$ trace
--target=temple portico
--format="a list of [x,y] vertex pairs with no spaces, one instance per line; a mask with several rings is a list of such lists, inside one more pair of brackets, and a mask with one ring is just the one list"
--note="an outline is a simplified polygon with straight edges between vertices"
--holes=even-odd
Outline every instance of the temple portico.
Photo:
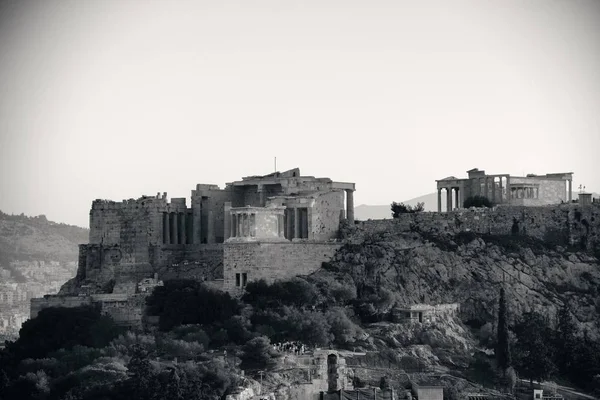
[[486,175],[485,171],[475,168],[468,171],[468,178],[462,179],[451,176],[437,181],[438,199],[438,212],[442,212],[442,191],[445,191],[446,201],[446,212],[463,207],[464,202],[468,197],[481,196],[485,197],[494,205],[508,204],[515,205],[534,205],[557,204],[561,202],[570,202],[572,198],[572,172],[541,175],[529,174],[525,177],[511,176],[507,174],[500,174]]
[[285,207],[269,206],[271,207],[259,207],[246,206],[246,207],[230,208],[230,226],[229,230],[230,236],[226,242],[239,241],[285,241],[284,230],[284,219]]

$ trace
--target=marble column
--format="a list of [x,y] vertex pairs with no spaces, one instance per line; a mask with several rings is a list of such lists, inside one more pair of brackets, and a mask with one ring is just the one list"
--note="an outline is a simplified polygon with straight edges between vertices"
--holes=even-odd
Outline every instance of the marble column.
[[187,244],[186,220],[187,216],[187,211],[182,212],[184,213],[180,213],[181,219],[181,244]]
[[438,195],[437,199],[438,203],[438,212],[441,212],[442,207],[441,202],[442,196],[441,198],[441,193],[442,189],[440,188],[438,188]]
[[178,213],[176,212],[172,214],[173,216],[173,228],[172,243],[175,244],[179,244],[179,234],[178,217]]
[[291,240],[293,231],[292,230],[292,213],[294,212],[292,208],[288,208],[287,210],[286,208],[287,214],[287,226],[286,228],[287,232],[285,233],[288,240]]
[[164,233],[163,243],[168,244],[170,244],[170,228],[169,213],[164,212],[166,213],[163,213],[163,235]]
[[346,190],[346,215],[348,220],[352,225],[354,222],[354,207],[353,194],[353,190]]
[[447,212],[453,211],[452,210],[452,189],[453,188],[450,187],[446,188],[447,192],[446,196],[447,198]]
[[196,202],[193,206],[193,239],[192,243],[197,244],[201,244],[202,224],[202,208],[201,199],[197,198]]
[[239,213],[236,213],[237,224],[238,228],[237,229],[237,237],[243,237],[243,218],[242,214],[238,212]]
[[572,181],[570,178],[568,181],[568,202],[570,203],[572,200]]
[[236,219],[236,214],[232,213],[230,216],[230,224],[229,237],[235,237],[236,235],[235,229]]
[[499,178],[499,191],[500,199],[499,203],[502,203],[504,201],[503,186],[503,178],[501,175]]
[[455,192],[454,191],[455,203],[455,208],[460,208],[459,195],[459,188],[458,187],[454,188]]
[[207,233],[207,243],[214,243],[216,242],[215,238],[214,225],[214,213],[211,209],[208,214]]
[[299,214],[299,210],[298,208],[294,208],[294,238],[298,238],[300,237],[300,233]]
[[224,240],[227,240],[230,236],[231,238],[231,202],[225,202],[224,205],[224,219],[223,223],[224,231]]

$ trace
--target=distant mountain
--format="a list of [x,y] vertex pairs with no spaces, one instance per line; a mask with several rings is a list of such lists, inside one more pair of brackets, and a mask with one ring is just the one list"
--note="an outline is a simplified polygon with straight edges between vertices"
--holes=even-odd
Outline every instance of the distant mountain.
[[[392,218],[391,207],[392,200],[390,203],[385,205],[360,205],[355,208],[355,220],[381,219],[388,219]],[[437,193],[433,192],[419,197],[404,201],[398,201],[408,205],[414,206],[420,202],[424,202],[425,211],[437,211]],[[593,192],[592,195],[593,198],[600,198],[600,194]],[[573,194],[573,199],[577,199],[579,193],[574,191]],[[442,197],[443,207],[445,207],[445,199]]]
[[51,261],[66,262],[77,261],[79,244],[87,243],[89,238],[89,229],[48,221],[45,216],[28,217],[23,214],[19,215],[10,215],[0,211],[0,266],[6,266],[13,261]]
[[[392,200],[390,203],[385,205],[360,205],[355,208],[355,219],[359,220],[378,219],[392,219],[391,206]],[[411,206],[415,206],[420,202],[424,202],[425,211],[437,211],[437,193],[433,193],[427,194],[419,197],[404,201],[397,201]]]

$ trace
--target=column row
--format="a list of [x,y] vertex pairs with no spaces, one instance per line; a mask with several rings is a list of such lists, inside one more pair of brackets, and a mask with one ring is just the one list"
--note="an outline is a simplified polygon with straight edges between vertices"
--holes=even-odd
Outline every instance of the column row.
[[285,211],[285,237],[289,240],[296,238],[308,238],[309,227],[308,214],[308,208],[304,207],[295,207],[293,208],[287,208]]
[[462,208],[462,204],[464,200],[463,197],[462,192],[459,187],[447,187],[445,188],[438,188],[438,212],[442,212],[442,189],[446,190],[446,212],[451,211],[456,208]]
[[502,203],[508,200],[507,190],[506,190],[509,185],[509,176],[485,176],[487,177],[473,178],[475,181],[475,189],[474,194],[488,198],[494,204]]
[[191,213],[185,212],[163,212],[162,224],[163,232],[162,239],[163,237],[163,244],[191,244],[193,228],[193,219]]
[[230,233],[231,237],[256,237],[256,214],[249,212],[237,212],[231,214],[230,225]]

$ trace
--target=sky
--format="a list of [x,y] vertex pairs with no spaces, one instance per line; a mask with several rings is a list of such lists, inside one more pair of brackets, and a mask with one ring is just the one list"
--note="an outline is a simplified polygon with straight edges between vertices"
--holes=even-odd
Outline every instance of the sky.
[[300,167],[302,174],[356,183],[355,204],[384,204],[405,200],[436,191],[436,180],[452,175],[462,178],[470,168],[515,175],[574,172],[573,188],[583,185],[590,191],[600,192],[600,0],[368,0],[141,1],[137,0],[7,0],[0,2],[0,211],[11,213],[42,214],[55,221],[87,227],[92,200],[100,198],[118,201],[166,192],[173,197],[188,197],[197,183],[225,184],[245,176],[273,173],[275,156],[279,171]]

